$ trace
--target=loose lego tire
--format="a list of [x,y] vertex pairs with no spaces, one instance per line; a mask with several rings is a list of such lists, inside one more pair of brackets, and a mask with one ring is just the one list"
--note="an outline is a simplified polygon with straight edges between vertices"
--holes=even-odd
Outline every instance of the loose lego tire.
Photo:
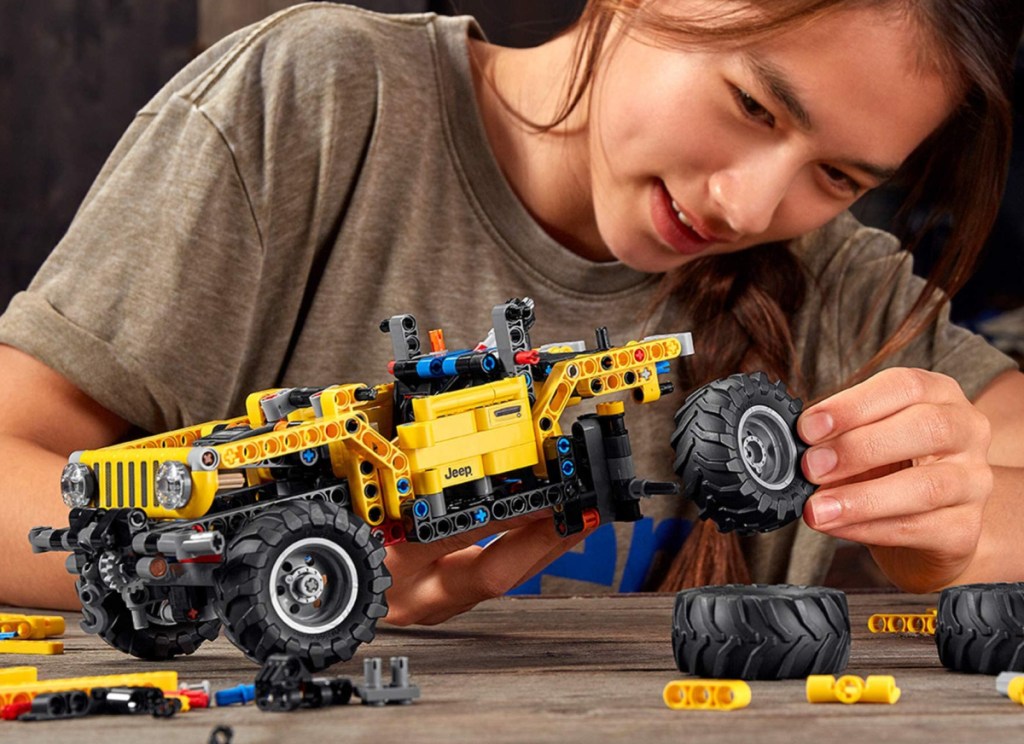
[[722,532],[736,530],[741,533],[765,532],[780,528],[798,518],[814,487],[802,475],[800,459],[806,448],[797,435],[795,425],[802,408],[801,401],[790,396],[781,382],[771,382],[763,372],[750,375],[739,374],[707,384],[690,395],[675,416],[676,428],[670,440],[676,454],[674,469],[682,480],[684,496],[696,502],[701,519],[712,519]]
[[1024,583],[992,583],[954,586],[943,590],[940,596],[936,621],[935,639],[940,662],[952,671],[995,675],[1005,671],[1024,671]]
[[[383,562],[385,550],[372,539],[370,526],[345,509],[331,503],[304,501],[269,507],[250,521],[228,545],[225,561],[217,576],[215,606],[228,638],[252,660],[262,664],[271,654],[282,653],[300,656],[312,672],[351,658],[359,644],[373,640],[377,620],[387,614],[385,592],[392,582]],[[300,565],[302,555],[309,555],[308,566]],[[308,596],[302,594],[305,583],[312,587]],[[341,606],[336,614],[331,614],[335,606]]]
[[703,677],[751,680],[802,678],[812,674],[838,674],[845,669],[849,657],[851,638],[847,602],[844,592],[831,588],[783,585],[724,585],[682,590],[676,597],[672,636],[676,664],[681,671]]
[[134,629],[132,617],[119,592],[102,589],[97,585],[79,579],[76,586],[82,606],[83,617],[82,628],[88,632],[97,634],[112,647],[141,659],[161,661],[181,655],[193,654],[203,642],[213,640],[219,635],[220,620],[166,624],[151,623],[147,628]]

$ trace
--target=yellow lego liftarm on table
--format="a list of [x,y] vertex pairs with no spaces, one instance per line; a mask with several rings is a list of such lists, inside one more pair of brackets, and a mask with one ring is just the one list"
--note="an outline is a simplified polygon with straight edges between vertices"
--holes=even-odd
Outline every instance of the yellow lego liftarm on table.
[[0,633],[14,633],[17,637],[0,639],[0,654],[54,655],[63,653],[64,645],[62,641],[43,640],[64,634],[65,628],[65,619],[61,616],[29,615],[7,613],[0,613]]

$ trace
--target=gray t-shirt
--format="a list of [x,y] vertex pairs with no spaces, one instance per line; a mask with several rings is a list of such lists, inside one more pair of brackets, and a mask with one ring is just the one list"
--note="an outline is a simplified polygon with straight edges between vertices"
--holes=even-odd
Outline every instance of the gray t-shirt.
[[[138,115],[107,162],[68,231],[27,291],[16,296],[0,320],[0,341],[22,349],[59,371],[99,403],[148,432],[241,414],[246,393],[267,387],[385,381],[392,345],[376,328],[381,318],[412,312],[424,328],[444,328],[449,348],[471,347],[488,332],[490,308],[514,296],[531,296],[538,307],[533,342],[594,340],[594,326],[607,325],[614,343],[656,332],[693,331],[699,354],[701,330],[643,314],[660,279],[613,263],[588,262],[556,242],[532,219],[504,179],[488,144],[475,100],[466,37],[480,32],[469,19],[428,15],[382,16],[338,4],[295,6],[224,40],[185,68]],[[798,350],[810,397],[832,389],[872,353],[904,316],[923,285],[894,239],[843,216],[793,245],[811,277],[807,302],[795,320]],[[679,546],[693,513],[673,498],[649,501],[642,522],[604,527],[523,589],[591,592],[643,588],[654,553]],[[970,397],[1014,363],[979,338],[951,324],[946,314],[889,364],[929,368],[954,376]],[[749,556],[755,581],[819,582],[827,570],[833,550],[831,540],[797,523],[751,542]],[[655,404],[629,407],[627,418],[640,475],[661,480],[672,478],[668,438],[682,390]],[[892,281],[879,307],[876,289],[884,279]],[[859,333],[865,317],[874,313],[867,335]]]

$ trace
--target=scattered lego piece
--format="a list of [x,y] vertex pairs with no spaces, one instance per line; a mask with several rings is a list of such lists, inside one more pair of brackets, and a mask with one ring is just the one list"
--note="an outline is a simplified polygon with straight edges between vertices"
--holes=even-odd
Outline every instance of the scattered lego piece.
[[161,689],[147,686],[131,687],[93,688],[91,692],[92,704],[92,713],[97,714],[127,715],[150,714],[156,717],[171,717],[183,708],[181,701],[175,698],[166,698]]
[[24,722],[57,720],[104,714],[123,715],[150,714],[155,717],[170,717],[182,710],[188,710],[188,702],[176,697],[167,697],[158,688],[147,687],[119,687],[111,688],[95,687],[89,692],[81,690],[68,690],[38,694],[29,702],[21,702],[5,706],[3,710],[3,717],[8,720],[16,719]]
[[733,710],[743,708],[750,704],[751,692],[749,685],[741,680],[717,680],[695,679],[693,680],[674,680],[667,683],[663,691],[663,700],[668,707],[674,710],[690,709],[699,710]]
[[1013,671],[1006,671],[999,674],[996,679],[996,689],[1002,694],[1008,697],[1015,702],[1024,704],[1024,674]]
[[28,615],[5,613],[0,613],[0,632],[15,632],[19,638],[27,640],[37,640],[62,635],[65,631],[65,619],[61,616]]
[[676,665],[681,672],[712,679],[802,679],[810,675],[841,673],[847,666],[851,643],[847,596],[838,589],[812,586],[731,584],[683,589],[676,595],[671,639]]
[[194,691],[198,691],[203,693],[209,697],[212,697],[212,692],[210,680],[203,680],[199,682],[181,683],[179,690],[179,692]]
[[909,614],[903,613],[877,613],[870,616],[867,624],[870,633],[889,633],[935,635],[937,608],[929,608],[926,613]]
[[886,675],[870,675],[864,680],[854,675],[844,675],[837,680],[833,675],[809,675],[806,681],[806,693],[808,702],[815,703],[839,702],[845,704],[851,704],[859,702],[870,703],[895,704],[900,697],[901,691],[895,684],[894,676]]
[[0,710],[0,717],[4,720],[17,720],[21,715],[29,712],[32,707],[32,701],[26,700],[4,705]]
[[301,707],[314,708],[348,704],[352,694],[352,682],[346,678],[313,678],[307,668],[298,656],[287,654],[275,654],[268,657],[255,681],[256,701],[258,707],[265,711],[292,711]]
[[1024,639],[1024,582],[957,585],[943,589],[939,597],[935,640],[940,662],[952,671],[994,675],[1010,670],[1024,672],[1024,657],[1020,652]]
[[228,706],[238,704],[246,704],[255,700],[255,686],[251,684],[243,684],[215,692],[215,699],[217,706]]
[[35,668],[22,666],[21,670],[30,669],[32,674],[22,671],[17,676],[26,680],[22,682],[11,683],[0,676],[0,705],[7,705],[11,703],[33,698],[37,695],[52,692],[61,692],[71,690],[81,690],[89,693],[93,688],[130,687],[142,686],[163,689],[175,689],[177,685],[177,671],[167,671],[144,672],[131,674],[40,680],[35,679]]
[[90,714],[91,702],[88,694],[80,690],[68,690],[68,691],[45,693],[38,695],[32,700],[29,711],[18,716],[19,721],[38,721],[55,720],[84,717]]
[[377,657],[364,659],[364,684],[355,686],[354,691],[364,705],[382,706],[390,703],[409,704],[421,695],[418,686],[409,683],[408,672],[408,657],[391,657],[390,661],[392,677],[391,684],[384,686],[381,679],[381,659]]
[[221,725],[214,728],[211,732],[208,742],[211,744],[231,744],[233,737],[233,729],[228,726]]
[[7,640],[0,640],[0,654],[52,655],[56,655],[63,654],[64,649],[64,645],[62,641],[28,640],[11,639]]
[[210,705],[210,697],[209,693],[198,690],[187,689],[183,688],[175,692],[165,692],[165,696],[170,697],[175,697],[183,700],[184,705],[183,712],[193,708],[208,708]]

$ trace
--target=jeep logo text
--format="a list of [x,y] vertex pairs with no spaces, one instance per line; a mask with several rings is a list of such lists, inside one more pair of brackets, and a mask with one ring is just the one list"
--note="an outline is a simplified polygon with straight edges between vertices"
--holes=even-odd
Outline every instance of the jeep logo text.
[[472,476],[473,472],[471,466],[464,466],[466,467],[454,468],[449,467],[448,471],[444,475],[445,480],[450,480],[455,478]]

